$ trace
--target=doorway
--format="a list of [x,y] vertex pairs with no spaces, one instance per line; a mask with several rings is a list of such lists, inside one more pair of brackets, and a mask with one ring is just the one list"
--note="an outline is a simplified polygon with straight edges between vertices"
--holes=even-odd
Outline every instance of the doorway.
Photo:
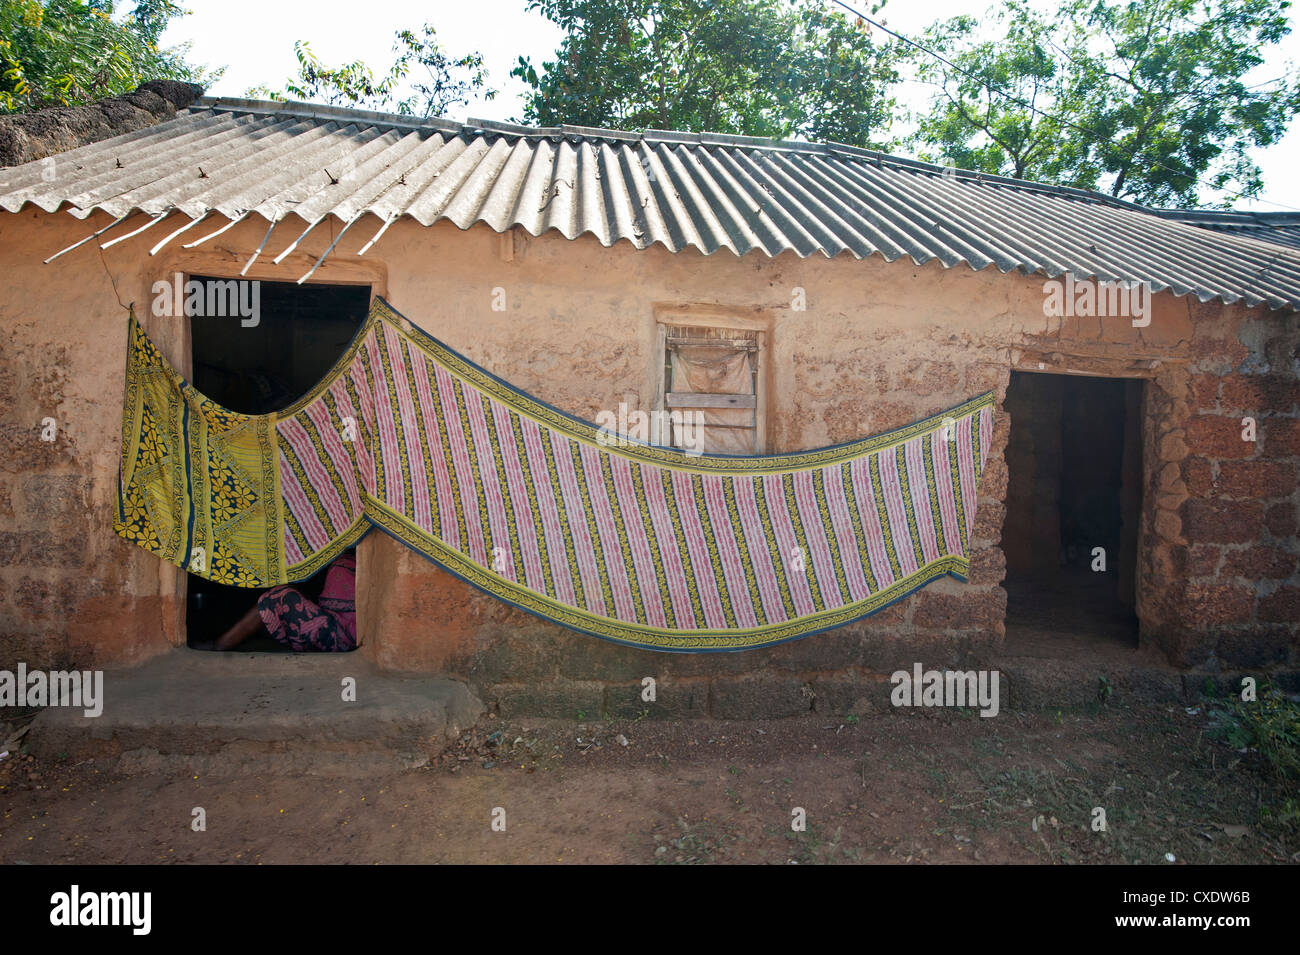
[[[231,317],[191,316],[193,386],[223,407],[245,414],[265,414],[285,408],[314,387],[329,371],[367,317],[371,296],[370,285],[334,285],[263,281],[259,283],[257,321],[252,325]],[[187,645],[194,647],[212,643],[255,605],[261,591],[219,584],[193,574],[187,574]],[[251,636],[238,646],[239,651],[290,652],[264,632]],[[314,601],[325,583],[326,569],[295,587]],[[228,283],[230,279],[192,275],[201,284]]]
[[1009,645],[1044,644],[1063,649],[1136,648],[1138,641],[1136,570],[1142,482],[1141,414],[1143,381],[1138,380],[1012,371],[1004,406],[1010,417],[1010,435],[1006,454],[1009,472],[1007,511],[1002,540],[1007,566],[1007,639]]

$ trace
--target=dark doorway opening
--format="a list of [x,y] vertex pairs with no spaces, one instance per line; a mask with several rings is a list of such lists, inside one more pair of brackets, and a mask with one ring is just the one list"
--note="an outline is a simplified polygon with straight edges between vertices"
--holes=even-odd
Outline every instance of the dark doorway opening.
[[[265,414],[288,407],[326,376],[366,317],[372,293],[368,285],[348,286],[261,281],[258,285],[256,321],[239,316],[190,315],[194,388],[228,409],[247,414]],[[221,585],[189,573],[187,584],[187,643],[191,648],[211,643],[254,607],[262,591]],[[262,631],[238,645],[240,651],[289,652],[287,648]],[[318,597],[326,576],[324,570],[310,580],[294,586],[312,600]],[[193,274],[190,278],[202,283],[229,283],[228,279]],[[253,300],[245,290],[241,302]]]
[[1011,419],[1007,453],[1009,481],[1003,543],[1007,564],[1007,643],[1025,649],[1041,643],[1053,648],[1137,647],[1136,564],[1141,498],[1141,380],[1012,372],[1004,406]]

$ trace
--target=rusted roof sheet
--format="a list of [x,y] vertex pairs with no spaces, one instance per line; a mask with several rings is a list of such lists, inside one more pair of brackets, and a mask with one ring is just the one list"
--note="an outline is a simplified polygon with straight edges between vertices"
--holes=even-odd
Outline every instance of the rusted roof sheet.
[[658,243],[673,251],[750,253],[902,258],[1034,274],[1135,282],[1202,299],[1300,309],[1300,252],[1179,221],[1154,210],[1093,193],[953,170],[854,147],[663,131],[633,133],[575,127],[534,128],[484,121],[450,122],[309,105],[204,98],[173,120],[23,166],[0,170],[0,209],[16,212],[28,205],[84,217],[99,209],[119,218],[137,212],[196,219],[214,212],[231,219],[253,213],[271,223],[295,216],[303,227],[333,217],[348,225],[370,212],[387,222],[406,215],[427,226],[446,218],[464,230],[479,222],[499,231],[518,226],[537,236],[554,229],[569,239],[590,233],[606,246],[625,240],[640,249]]

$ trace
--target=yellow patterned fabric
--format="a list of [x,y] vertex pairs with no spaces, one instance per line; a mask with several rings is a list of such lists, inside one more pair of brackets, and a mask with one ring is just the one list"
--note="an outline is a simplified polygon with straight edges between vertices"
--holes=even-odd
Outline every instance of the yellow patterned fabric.
[[247,416],[225,410],[198,393],[171,368],[132,315],[123,425],[124,443],[120,465],[119,500],[114,530],[161,557],[218,582],[245,587],[265,587],[285,580],[280,541],[282,523],[273,416]]
[[700,652],[760,647],[844,624],[877,610],[943,574],[965,579],[980,476],[992,434],[994,394],[987,393],[922,422],[834,448],[767,456],[692,455],[617,437],[520,392],[413,326],[381,299],[327,377],[292,407],[271,415],[251,416],[229,412],[198,393],[171,368],[132,316],[116,531],[166,560],[219,582],[257,588],[307,578],[376,526],[478,588],[558,624],[619,642],[657,649]]

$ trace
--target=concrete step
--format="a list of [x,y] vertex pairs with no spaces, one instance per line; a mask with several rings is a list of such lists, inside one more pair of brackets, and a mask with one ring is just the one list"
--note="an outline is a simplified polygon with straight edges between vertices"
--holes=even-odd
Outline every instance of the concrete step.
[[[221,776],[281,772],[358,777],[423,765],[484,713],[484,706],[468,687],[458,681],[382,671],[358,654],[215,653],[180,649],[135,668],[105,671],[102,715],[88,718],[77,708],[49,707],[40,714],[28,735],[33,752],[44,758],[95,759],[115,757],[123,772],[170,774],[190,771]],[[355,681],[355,703],[343,699],[347,679]]]

